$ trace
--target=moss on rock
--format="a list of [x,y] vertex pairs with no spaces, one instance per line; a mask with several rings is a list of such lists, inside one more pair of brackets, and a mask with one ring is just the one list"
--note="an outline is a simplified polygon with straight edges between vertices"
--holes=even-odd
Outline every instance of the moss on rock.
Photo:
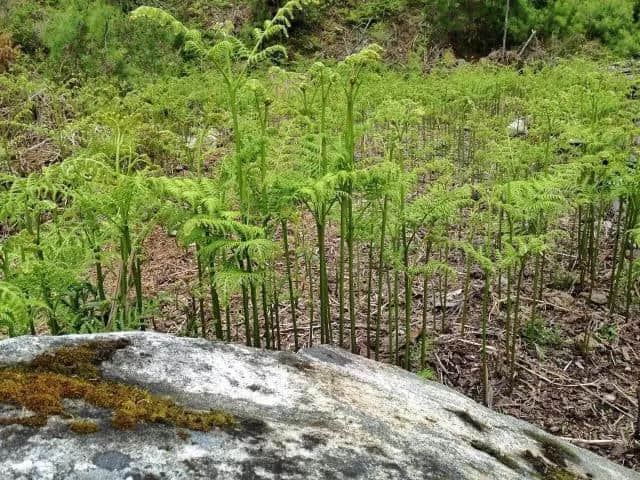
[[100,431],[100,426],[95,421],[89,420],[76,420],[70,423],[70,430],[78,434],[86,434],[95,433]]
[[[103,378],[99,367],[102,362],[109,359],[116,351],[129,345],[128,340],[91,342],[77,346],[64,347],[52,352],[42,353],[28,365],[0,368],[0,402],[16,405],[32,411],[34,415],[30,417],[0,419],[0,424],[18,424],[31,427],[44,426],[51,415],[67,416],[63,403],[64,398],[82,400],[94,406],[112,410],[112,425],[123,430],[132,429],[142,422],[166,424],[197,431],[209,431],[215,427],[230,427],[236,423],[233,415],[220,411],[198,411],[185,408],[168,399],[153,394],[139,387],[107,380]],[[70,429],[78,433],[88,433],[89,425],[73,422]]]

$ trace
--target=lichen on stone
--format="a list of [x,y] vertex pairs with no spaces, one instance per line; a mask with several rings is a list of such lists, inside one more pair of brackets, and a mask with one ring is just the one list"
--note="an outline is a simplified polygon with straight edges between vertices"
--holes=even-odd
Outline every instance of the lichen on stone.
[[[122,430],[132,429],[142,422],[167,424],[191,430],[209,431],[215,427],[229,427],[235,425],[235,419],[231,414],[219,411],[198,411],[185,408],[168,399],[154,395],[139,387],[107,380],[102,377],[100,365],[103,361],[110,359],[115,352],[130,345],[126,339],[91,342],[76,346],[65,347],[39,355],[28,365],[0,368],[0,402],[22,407],[34,413],[29,417],[0,419],[0,424],[17,424],[30,427],[39,427],[45,425],[49,417],[54,415],[68,417],[63,404],[63,399],[75,399],[82,400],[94,406],[111,410],[113,426]],[[82,425],[72,422],[71,429],[77,433],[86,433],[89,425]]]

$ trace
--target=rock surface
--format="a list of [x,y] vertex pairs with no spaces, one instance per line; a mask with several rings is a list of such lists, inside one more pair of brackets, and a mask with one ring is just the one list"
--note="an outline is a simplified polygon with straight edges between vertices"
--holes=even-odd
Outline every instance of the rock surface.
[[510,124],[507,129],[510,137],[528,136],[528,127],[527,122],[525,118],[517,118]]
[[[44,352],[97,340],[127,338],[130,345],[118,350],[100,365],[104,379],[138,386],[169,397],[188,409],[223,410],[232,413],[238,422],[233,428],[215,429],[207,433],[181,430],[170,425],[142,424],[126,432],[111,427],[111,412],[74,400],[65,405],[75,416],[95,420],[102,428],[96,433],[81,436],[68,430],[71,419],[52,415],[44,427],[0,426],[0,479],[134,479],[431,479],[438,480],[523,479],[562,480],[585,479],[640,479],[639,475],[587,451],[561,441],[520,420],[494,413],[452,390],[390,366],[376,363],[334,348],[321,347],[304,350],[298,353],[258,351],[247,347],[148,333],[122,333],[118,334],[54,337],[21,337],[0,342],[0,377],[4,368],[28,363]],[[15,406],[0,404],[0,419],[16,413]]]

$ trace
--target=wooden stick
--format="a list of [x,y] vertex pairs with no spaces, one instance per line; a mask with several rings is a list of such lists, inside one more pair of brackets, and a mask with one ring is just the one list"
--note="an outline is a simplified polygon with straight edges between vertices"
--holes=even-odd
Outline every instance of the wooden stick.
[[[528,297],[521,295],[521,299],[536,303],[540,305],[553,307],[552,308],[554,309],[567,312],[573,312],[573,310],[542,300],[535,300],[529,297]],[[501,299],[501,303],[507,302],[506,301],[506,297],[505,299]]]
[[602,402],[613,408],[619,412],[632,419],[634,419],[633,415],[628,412],[620,407],[606,400],[605,398],[598,394],[589,390],[586,386],[582,385],[580,385],[581,388],[591,395],[597,398]]
[[433,352],[435,359],[436,357],[437,362],[440,367],[442,371],[448,375],[451,375],[451,373],[445,368],[436,352],[435,351]]
[[533,39],[536,35],[537,34],[536,30],[532,30],[532,32],[530,36],[521,49],[517,54],[518,58],[520,58]]
[[633,436],[636,440],[640,440],[640,382],[638,382],[638,387],[636,390],[636,394],[638,397],[638,415],[636,418],[636,431],[635,431]]
[[638,407],[638,403],[637,403],[620,388],[617,384],[613,383],[612,384],[614,387],[624,398],[628,400],[630,404],[637,408]]
[[561,437],[561,439],[570,442],[575,443],[579,443],[589,445],[616,445],[624,443],[620,440],[608,439],[600,439],[592,440],[575,438],[565,437]]
[[518,366],[529,373],[543,380],[552,385],[564,388],[573,388],[578,387],[593,386],[597,385],[597,382],[584,383],[570,384],[565,384],[553,381],[542,375],[524,366],[521,362],[517,362]]

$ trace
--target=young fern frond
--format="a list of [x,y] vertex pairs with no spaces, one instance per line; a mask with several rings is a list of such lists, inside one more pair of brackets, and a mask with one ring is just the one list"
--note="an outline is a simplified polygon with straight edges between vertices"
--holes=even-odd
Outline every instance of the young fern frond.
[[456,270],[451,267],[448,263],[438,260],[431,259],[426,264],[418,266],[414,266],[410,268],[410,271],[413,276],[423,275],[429,278],[436,274],[439,274],[445,276],[450,279],[456,278],[457,274]]
[[461,209],[471,203],[471,189],[470,185],[466,185],[452,189],[445,183],[436,183],[426,193],[407,205],[405,213],[406,222],[415,229],[425,225],[434,225],[442,223],[451,225]]
[[265,279],[266,272],[261,270],[255,270],[251,272],[232,267],[226,267],[216,272],[214,285],[220,296],[220,299],[223,305],[228,305],[233,295],[241,292],[243,288],[246,289],[256,285],[260,285]]
[[495,263],[487,256],[483,246],[479,248],[469,242],[459,241],[454,241],[452,244],[463,251],[468,257],[472,258],[475,263],[480,266],[483,270],[492,274],[495,272]]
[[26,332],[32,318],[31,305],[17,286],[5,281],[0,281],[0,328],[5,327],[10,336],[14,336],[22,334]]
[[252,67],[256,66],[261,63],[277,58],[279,56],[285,58],[287,54],[287,51],[285,47],[281,45],[273,45],[267,47],[252,55],[248,59],[249,66]]
[[146,6],[140,6],[130,13],[130,19],[134,22],[145,20],[151,21],[161,27],[169,30],[174,38],[174,45],[181,48],[186,52],[193,53],[201,51],[202,40],[200,32],[195,29],[190,29],[186,27],[174,17],[164,10],[159,8]]
[[206,232],[213,237],[223,237],[231,235],[237,235],[243,238],[251,240],[263,237],[264,233],[262,228],[246,224],[233,220],[212,218],[208,215],[196,215],[184,222],[181,231],[181,236],[185,238],[191,238],[196,230],[201,230]]

